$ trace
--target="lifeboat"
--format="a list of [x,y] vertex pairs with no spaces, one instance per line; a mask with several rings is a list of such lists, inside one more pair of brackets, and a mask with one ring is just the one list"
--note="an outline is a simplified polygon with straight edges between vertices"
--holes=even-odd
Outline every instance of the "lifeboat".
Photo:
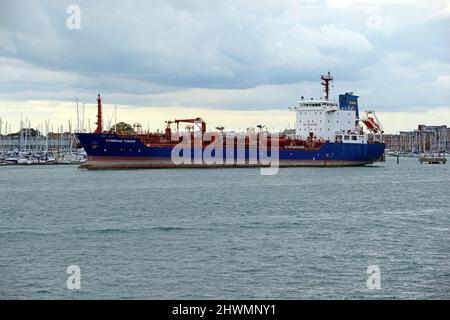
[[374,111],[366,111],[366,117],[359,120],[364,123],[368,130],[375,134],[379,133],[383,133],[383,128]]

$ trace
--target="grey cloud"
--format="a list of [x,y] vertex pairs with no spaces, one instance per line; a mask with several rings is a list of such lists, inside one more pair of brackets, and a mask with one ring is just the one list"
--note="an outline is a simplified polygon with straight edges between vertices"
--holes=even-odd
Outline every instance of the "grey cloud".
[[[448,17],[411,22],[409,18],[421,15],[412,8],[390,7],[392,12],[381,11],[386,21],[394,20],[396,12],[407,25],[386,30],[367,30],[364,6],[337,8],[329,7],[322,1],[178,1],[174,0],[130,1],[21,1],[3,0],[0,5],[0,68],[5,71],[0,90],[0,99],[22,98],[57,99],[72,99],[76,96],[88,97],[99,91],[105,92],[116,99],[117,103],[141,104],[175,103],[202,104],[201,98],[179,93],[198,88],[208,88],[222,96],[220,89],[247,89],[270,85],[290,88],[294,84],[316,82],[319,74],[331,70],[339,81],[348,85],[347,90],[373,91],[378,92],[399,79],[398,74],[383,69],[395,67],[393,60],[385,57],[406,52],[409,58],[401,62],[405,70],[427,75],[415,66],[428,61],[429,68],[442,68],[449,64]],[[284,106],[292,94],[280,94],[278,101],[270,99],[270,104],[255,98],[254,104],[247,99],[230,99],[223,107],[248,108]],[[80,4],[81,14],[81,30],[67,30],[66,25],[66,9],[69,4]],[[420,88],[421,81],[418,77],[399,89],[407,91],[413,88]],[[398,95],[391,100],[398,109],[407,104]],[[28,69],[10,65],[12,60],[23,61]],[[375,102],[378,94],[367,92],[367,100]],[[437,99],[449,98],[447,93],[436,92]],[[431,91],[433,81],[429,80],[426,85]],[[435,81],[437,70],[431,70]],[[235,91],[229,91],[233,95],[240,95]],[[208,97],[203,103],[211,103]],[[386,74],[392,78],[382,78]]]

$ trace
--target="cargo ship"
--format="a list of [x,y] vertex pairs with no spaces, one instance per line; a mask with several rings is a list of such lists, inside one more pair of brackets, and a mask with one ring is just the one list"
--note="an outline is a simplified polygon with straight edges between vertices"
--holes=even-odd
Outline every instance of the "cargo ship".
[[[245,132],[226,132],[223,127],[216,127],[214,131],[207,131],[206,122],[201,118],[167,120],[165,131],[153,133],[143,132],[138,124],[132,132],[120,132],[115,125],[110,131],[104,131],[102,125],[102,100],[99,93],[97,101],[97,129],[92,133],[78,133],[77,138],[87,154],[87,162],[81,165],[82,168],[93,169],[173,168],[248,167],[260,167],[272,165],[275,159],[278,167],[313,166],[360,166],[374,163],[384,155],[385,145],[382,139],[383,128],[374,111],[366,111],[361,117],[358,105],[358,97],[351,92],[340,94],[338,102],[329,98],[330,88],[333,78],[329,72],[321,77],[321,84],[324,88],[324,96],[318,99],[306,99],[302,96],[296,105],[287,109],[296,115],[295,129],[277,133],[265,131],[263,125],[258,125],[259,131],[249,130]],[[189,123],[185,131],[180,131],[180,123]],[[171,129],[175,123],[176,130]]]

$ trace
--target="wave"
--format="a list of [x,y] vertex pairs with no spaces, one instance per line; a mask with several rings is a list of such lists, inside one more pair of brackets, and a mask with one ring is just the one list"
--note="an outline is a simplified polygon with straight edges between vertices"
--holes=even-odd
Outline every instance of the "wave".
[[131,228],[119,227],[98,228],[92,229],[64,229],[56,231],[30,230],[0,230],[0,236],[5,235],[27,235],[46,236],[62,234],[75,234],[98,233],[102,234],[107,233],[130,233],[152,231],[165,231],[163,232],[178,231],[189,230],[194,229],[189,227],[169,226],[156,226],[154,227]]

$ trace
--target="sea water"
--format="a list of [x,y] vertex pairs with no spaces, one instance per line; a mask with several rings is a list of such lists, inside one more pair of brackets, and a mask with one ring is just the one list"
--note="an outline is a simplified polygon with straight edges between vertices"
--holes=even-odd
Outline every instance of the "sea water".
[[[400,165],[391,157],[386,162],[364,167],[312,168],[281,168],[275,176],[260,175],[260,169],[190,169],[87,171],[71,165],[49,166],[0,166],[0,299],[107,299],[111,298],[138,299],[375,299],[383,298],[404,299],[450,299],[450,165],[421,165],[417,159],[400,158]],[[378,286],[370,285],[375,265]],[[71,286],[74,275],[78,281],[78,286]],[[80,272],[73,274],[74,267]]]

